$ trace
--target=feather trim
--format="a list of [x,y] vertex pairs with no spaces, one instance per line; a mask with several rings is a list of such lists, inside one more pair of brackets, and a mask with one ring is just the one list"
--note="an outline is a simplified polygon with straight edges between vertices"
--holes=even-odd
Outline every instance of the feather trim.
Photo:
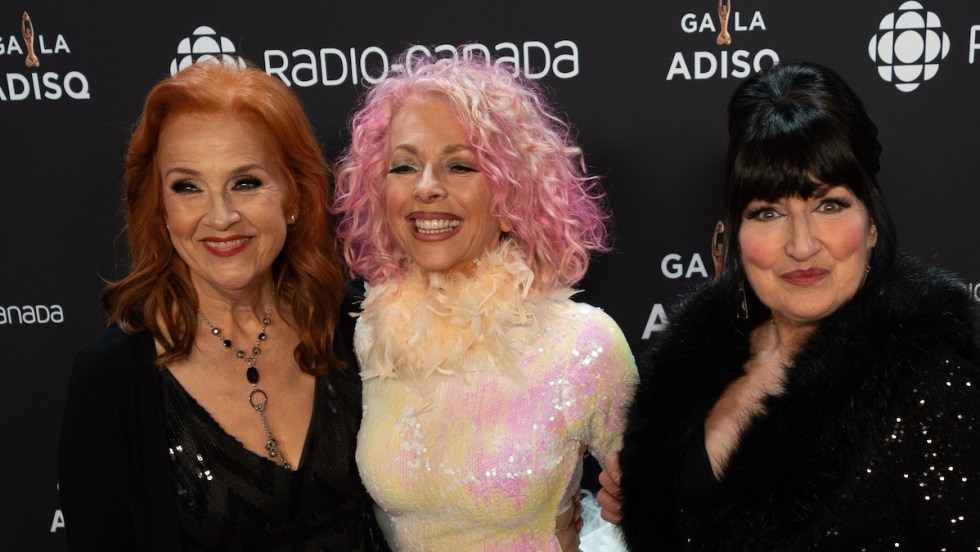
[[409,267],[403,280],[368,287],[358,325],[357,346],[362,369],[361,378],[405,378],[424,380],[434,373],[448,376],[483,371],[516,375],[518,354],[523,351],[509,337],[510,328],[531,326],[546,307],[557,301],[567,299],[575,292],[570,288],[560,289],[547,296],[536,293],[531,288],[534,277],[522,248],[511,240],[503,240],[496,250],[489,251],[476,260],[472,272],[426,273],[414,264]]

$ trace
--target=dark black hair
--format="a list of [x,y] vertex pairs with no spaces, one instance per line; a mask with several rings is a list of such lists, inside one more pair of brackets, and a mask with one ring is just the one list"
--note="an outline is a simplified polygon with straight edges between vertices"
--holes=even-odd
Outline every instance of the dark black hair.
[[[896,247],[895,229],[883,199],[877,178],[881,148],[877,138],[877,128],[868,116],[860,99],[841,77],[829,69],[813,63],[791,62],[767,68],[742,83],[733,94],[728,107],[729,146],[727,154],[724,217],[726,236],[723,280],[730,289],[733,305],[738,284],[744,277],[738,238],[744,210],[751,201],[757,199],[771,201],[794,196],[809,198],[822,187],[813,178],[823,183],[846,186],[865,205],[877,230],[877,242],[870,262],[872,275],[893,263]],[[746,285],[750,313],[760,315],[769,313]]]

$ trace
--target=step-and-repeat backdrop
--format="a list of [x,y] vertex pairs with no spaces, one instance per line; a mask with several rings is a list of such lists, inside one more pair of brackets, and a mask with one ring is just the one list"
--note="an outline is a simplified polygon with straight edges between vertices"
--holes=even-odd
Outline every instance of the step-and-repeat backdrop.
[[[603,176],[615,217],[616,251],[596,261],[579,297],[604,308],[618,321],[635,349],[642,348],[668,324],[667,307],[683,289],[710,276],[709,236],[721,209],[726,100],[738,83],[769,61],[804,59],[834,67],[857,89],[879,127],[883,151],[881,180],[906,248],[962,275],[965,294],[980,302],[980,177],[980,3],[957,0],[901,0],[793,2],[778,0],[733,0],[727,26],[719,18],[717,0],[597,1],[544,0],[483,2],[370,0],[195,2],[9,0],[0,7],[0,423],[0,550],[64,550],[64,522],[58,503],[55,451],[66,382],[74,353],[105,325],[97,300],[104,279],[119,276],[126,265],[119,204],[123,149],[146,92],[155,82],[197,58],[219,52],[249,59],[293,88],[302,101],[329,157],[336,157],[348,139],[344,127],[362,87],[383,75],[395,55],[409,47],[433,56],[450,56],[460,44],[496,57],[540,81],[573,124],[592,171]],[[727,32],[731,44],[719,45],[719,35]]]

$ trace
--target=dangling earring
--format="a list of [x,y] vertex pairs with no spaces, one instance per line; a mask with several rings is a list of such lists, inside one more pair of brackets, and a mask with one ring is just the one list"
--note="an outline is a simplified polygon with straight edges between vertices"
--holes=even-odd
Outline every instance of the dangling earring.
[[712,236],[711,245],[711,252],[716,280],[720,278],[722,273],[725,249],[725,227],[723,221],[718,221]]
[[737,297],[736,317],[743,320],[749,317],[747,306],[747,300],[744,285],[744,281],[740,280],[738,288]]

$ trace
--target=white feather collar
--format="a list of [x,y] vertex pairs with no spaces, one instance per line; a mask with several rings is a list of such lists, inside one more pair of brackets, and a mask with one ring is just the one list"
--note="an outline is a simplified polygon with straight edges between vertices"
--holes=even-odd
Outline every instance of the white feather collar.
[[413,263],[400,282],[389,282],[368,288],[358,326],[356,343],[363,379],[407,378],[420,380],[429,378],[432,374],[457,375],[481,371],[516,375],[519,344],[511,342],[510,328],[531,326],[549,305],[568,299],[575,291],[570,288],[559,289],[546,297],[530,289],[534,278],[523,249],[511,240],[505,238],[496,250],[489,251],[476,261],[472,272],[426,273]]

